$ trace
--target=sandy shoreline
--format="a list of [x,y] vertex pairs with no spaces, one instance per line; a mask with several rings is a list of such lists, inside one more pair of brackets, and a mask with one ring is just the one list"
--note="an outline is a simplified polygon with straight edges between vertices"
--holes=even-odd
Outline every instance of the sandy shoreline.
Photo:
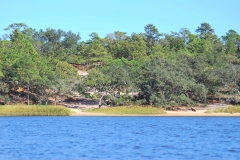
[[168,113],[164,114],[160,114],[146,115],[127,115],[121,114],[123,115],[113,114],[95,113],[90,113],[84,112],[80,110],[76,109],[72,109],[70,110],[74,112],[71,116],[150,116],[157,117],[155,116],[168,117],[186,117],[184,116],[191,117],[210,117],[214,116],[215,117],[219,116],[226,117],[230,116],[232,117],[236,117],[240,116],[240,113],[236,113],[232,114],[228,113],[206,113],[205,114],[206,110],[197,110],[196,112],[190,111],[165,111]]

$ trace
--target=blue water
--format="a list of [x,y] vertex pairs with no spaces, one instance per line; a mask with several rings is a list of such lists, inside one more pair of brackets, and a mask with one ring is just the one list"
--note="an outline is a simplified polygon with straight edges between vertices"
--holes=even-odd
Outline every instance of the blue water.
[[196,159],[203,160],[222,159],[227,160],[236,159],[240,159],[240,117],[0,117],[0,159],[13,160],[17,159],[21,160],[28,159],[69,159],[83,159],[90,160],[99,159],[110,160],[115,159],[128,160],[135,159]]

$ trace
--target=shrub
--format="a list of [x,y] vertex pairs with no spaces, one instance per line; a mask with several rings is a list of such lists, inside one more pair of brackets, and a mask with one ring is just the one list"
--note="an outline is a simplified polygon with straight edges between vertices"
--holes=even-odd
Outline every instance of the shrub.
[[240,113],[240,106],[236,106],[234,107],[220,108],[213,110],[209,110],[205,112],[207,113]]
[[114,107],[102,108],[98,108],[87,110],[85,110],[85,112],[98,113],[115,114],[144,114],[142,115],[149,114],[163,114],[167,113],[161,108],[151,107],[132,106],[128,107],[124,106],[120,106],[122,107]]
[[0,115],[13,116],[69,116],[70,114],[70,110],[67,108],[60,106],[52,106],[34,105],[28,105],[30,106],[24,105],[7,105],[3,106],[0,106]]

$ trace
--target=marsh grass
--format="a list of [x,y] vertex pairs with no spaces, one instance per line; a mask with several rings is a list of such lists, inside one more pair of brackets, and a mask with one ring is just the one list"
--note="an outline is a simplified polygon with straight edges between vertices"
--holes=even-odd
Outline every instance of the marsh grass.
[[204,113],[229,113],[233,114],[234,113],[240,113],[240,106],[234,106],[234,107],[220,108],[212,110],[208,110]]
[[97,108],[86,110],[83,112],[97,113],[114,114],[121,114],[119,115],[126,114],[139,115],[156,114],[166,114],[166,112],[161,108],[149,107],[133,106],[129,107],[123,106],[119,107],[115,107],[101,108]]
[[6,105],[4,106],[0,106],[0,115],[7,116],[69,116],[71,113],[69,109],[61,106],[52,106],[34,105],[28,105],[30,106],[24,105]]

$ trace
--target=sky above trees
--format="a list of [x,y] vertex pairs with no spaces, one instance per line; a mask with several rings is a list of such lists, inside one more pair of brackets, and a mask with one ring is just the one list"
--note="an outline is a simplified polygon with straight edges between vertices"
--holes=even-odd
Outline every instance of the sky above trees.
[[6,31],[2,30],[10,24],[15,23],[24,23],[38,30],[48,28],[48,27],[56,29],[70,30],[75,33],[80,33],[82,40],[87,40],[92,32],[97,32],[101,38],[106,36],[106,35],[115,31],[120,31],[125,32],[130,35],[134,32],[139,33],[144,32],[144,26],[147,24],[154,24],[158,29],[160,33],[169,33],[172,31],[176,32],[180,30],[180,28],[188,28],[191,32],[195,32],[200,23],[207,22],[215,29],[215,33],[219,36],[224,36],[230,28],[240,33],[240,23],[238,20],[240,1],[238,0],[188,0],[170,0],[166,1],[154,0],[149,1],[145,0],[87,0],[61,0],[43,0],[39,1],[27,0],[22,1],[10,0],[0,0],[0,4],[1,8],[0,13],[0,39]]

